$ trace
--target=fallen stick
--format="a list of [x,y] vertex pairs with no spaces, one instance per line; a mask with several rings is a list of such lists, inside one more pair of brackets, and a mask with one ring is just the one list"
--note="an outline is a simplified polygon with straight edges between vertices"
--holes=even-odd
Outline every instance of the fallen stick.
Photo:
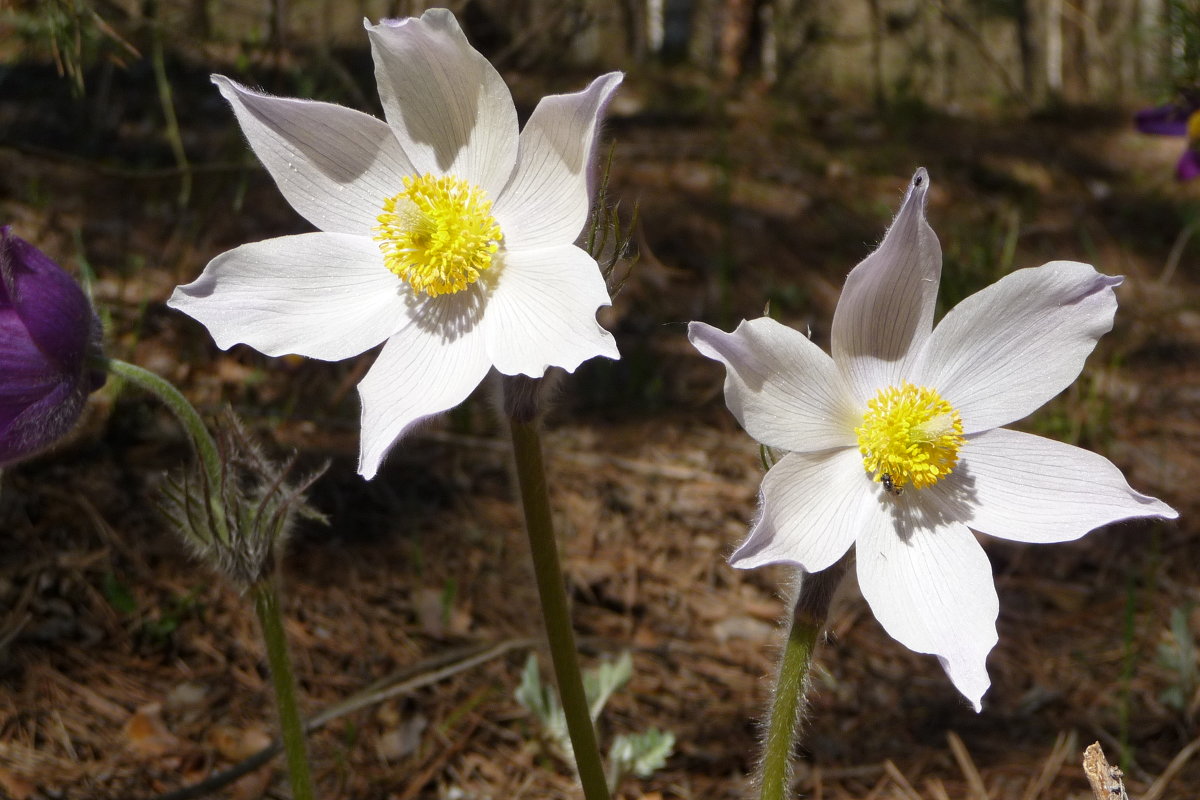
[[1109,764],[1099,743],[1095,742],[1087,747],[1084,752],[1083,763],[1083,770],[1088,780],[1096,800],[1130,800],[1123,783],[1123,772],[1117,767]]

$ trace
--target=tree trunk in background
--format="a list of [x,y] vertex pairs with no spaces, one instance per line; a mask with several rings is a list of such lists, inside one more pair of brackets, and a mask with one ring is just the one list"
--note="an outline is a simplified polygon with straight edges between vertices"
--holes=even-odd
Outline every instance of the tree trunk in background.
[[626,44],[628,52],[636,63],[641,63],[646,60],[649,51],[646,32],[643,0],[622,0],[617,4],[625,33]]
[[645,19],[647,48],[649,52],[656,55],[661,53],[665,36],[665,0],[645,0]]
[[1136,28],[1137,16],[1137,0],[1119,0],[1117,10],[1109,29],[1109,35],[1114,42],[1110,51],[1115,55],[1117,62],[1112,72],[1114,79],[1113,91],[1117,99],[1124,99],[1129,91],[1135,84],[1136,44],[1139,38],[1139,33]]
[[779,57],[779,45],[775,5],[771,0],[767,0],[761,7],[759,13],[759,28],[761,32],[760,62],[763,81],[767,86],[773,86],[779,79],[778,61]]
[[718,34],[716,28],[716,5],[719,0],[694,0],[692,12],[690,17],[689,38],[687,50],[689,59],[692,63],[700,65],[710,71],[714,68],[716,60],[715,54]]
[[[773,0],[769,3],[770,11],[770,21],[773,33],[776,81],[786,83],[796,74],[809,45],[809,32],[818,3],[811,0]],[[810,75],[812,70],[807,71]]]
[[932,93],[936,103],[945,105],[953,100],[953,43],[948,26],[940,9],[928,5],[925,10],[926,15],[932,75]]
[[1063,61],[1062,0],[1047,0],[1045,5],[1046,73],[1046,86],[1052,98],[1061,98],[1063,91]]
[[872,90],[873,100],[877,108],[883,108],[886,104],[886,94],[884,89],[883,70],[883,39],[885,34],[883,17],[880,6],[880,0],[868,0],[869,9],[870,31]]
[[722,5],[723,11],[719,26],[718,73],[723,80],[731,82],[741,76],[743,60],[750,38],[750,32],[753,22],[754,0],[726,0]]
[[190,20],[190,35],[201,41],[206,41],[212,36],[212,21],[209,6],[209,0],[193,0],[191,7]]
[[1156,44],[1160,40],[1158,35],[1163,25],[1163,9],[1161,0],[1138,0],[1137,5],[1138,31],[1134,78],[1136,86],[1141,86],[1149,82],[1150,78],[1159,72],[1159,54]]
[[284,49],[287,45],[287,0],[270,0],[269,18],[270,22],[270,46],[275,49]]
[[[469,19],[471,33],[494,50],[511,40],[519,54],[509,54],[509,69],[561,63],[613,67],[655,59],[686,70],[689,64],[724,82],[738,82],[748,70],[760,71],[765,85],[803,89],[801,82],[820,82],[833,91],[886,105],[901,91],[937,105],[969,100],[973,103],[1005,95],[1034,108],[1056,98],[1079,102],[1108,101],[1163,86],[1174,68],[1180,83],[1200,71],[1176,51],[1172,68],[1164,58],[1171,48],[1182,48],[1178,17],[1199,0],[759,0],[456,0],[446,4]],[[188,40],[265,41],[276,54],[313,37],[311,27],[327,19],[328,30],[315,31],[332,47],[361,34],[357,19],[418,14],[435,0],[181,0],[161,3],[169,28],[186,31]],[[489,30],[479,19],[495,22],[504,36],[488,40]],[[151,8],[154,0],[127,0]]]
[[1028,0],[1014,0],[1013,12],[1021,67],[1021,84],[1026,96],[1032,98],[1036,98],[1036,58],[1033,40],[1034,33],[1029,12]]
[[1096,97],[1100,87],[1104,56],[1101,46],[1098,28],[1098,20],[1100,8],[1099,0],[1084,0],[1081,14],[1077,15],[1080,32],[1079,71],[1084,87],[1084,98],[1090,99]]

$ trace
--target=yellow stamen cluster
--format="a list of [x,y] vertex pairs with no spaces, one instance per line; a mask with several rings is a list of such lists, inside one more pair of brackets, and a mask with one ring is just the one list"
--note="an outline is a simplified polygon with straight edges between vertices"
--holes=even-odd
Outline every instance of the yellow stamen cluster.
[[1200,111],[1195,111],[1188,117],[1186,137],[1193,147],[1200,146]]
[[503,237],[500,227],[491,213],[491,203],[482,189],[456,177],[426,175],[404,178],[404,191],[385,200],[374,231],[388,269],[411,285],[413,289],[434,297],[461,291],[477,281],[482,273],[490,267]]
[[959,413],[934,390],[904,382],[900,387],[892,386],[883,389],[870,401],[861,426],[855,429],[865,469],[876,482],[883,482],[892,494],[899,494],[903,487],[910,485],[917,489],[929,487],[950,474],[957,462],[959,450],[964,443],[962,422]]

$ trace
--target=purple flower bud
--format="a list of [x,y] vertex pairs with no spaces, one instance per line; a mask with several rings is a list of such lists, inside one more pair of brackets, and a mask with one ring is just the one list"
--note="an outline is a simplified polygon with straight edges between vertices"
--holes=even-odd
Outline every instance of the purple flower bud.
[[1186,136],[1188,129],[1188,120],[1193,110],[1184,105],[1174,104],[1170,104],[1138,111],[1135,116],[1135,125],[1140,132],[1152,134],[1172,136]]
[[1178,180],[1185,181],[1200,177],[1200,153],[1195,149],[1189,147],[1182,156],[1177,164],[1176,173]]
[[82,290],[63,269],[31,244],[10,233],[9,226],[0,226],[0,468],[48,447],[71,430],[82,411],[87,395],[104,384],[106,375],[99,362],[102,355],[100,322]]
[[1179,181],[1186,181],[1200,177],[1200,101],[1192,95],[1183,102],[1161,106],[1140,111],[1136,114],[1135,123],[1139,131],[1152,134],[1187,137],[1188,143],[1176,167],[1176,175]]

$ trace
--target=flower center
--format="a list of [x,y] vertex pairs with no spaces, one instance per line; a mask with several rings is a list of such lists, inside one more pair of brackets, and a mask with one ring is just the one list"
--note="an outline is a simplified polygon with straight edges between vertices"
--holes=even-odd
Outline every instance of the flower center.
[[388,269],[411,285],[414,290],[433,296],[459,292],[478,280],[482,272],[490,267],[503,237],[501,230],[491,212],[491,204],[484,190],[463,180],[450,176],[435,177],[427,175],[403,178],[404,191],[385,200],[374,231]]
[[1189,142],[1194,146],[1200,144],[1200,110],[1192,113],[1189,117],[1187,124],[1187,130],[1186,135]]
[[951,473],[957,463],[958,453],[964,443],[962,422],[959,413],[933,389],[915,386],[907,381],[898,387],[892,386],[881,389],[869,403],[861,425],[855,430],[865,469],[892,494],[899,494],[907,484],[917,489],[931,486]]

